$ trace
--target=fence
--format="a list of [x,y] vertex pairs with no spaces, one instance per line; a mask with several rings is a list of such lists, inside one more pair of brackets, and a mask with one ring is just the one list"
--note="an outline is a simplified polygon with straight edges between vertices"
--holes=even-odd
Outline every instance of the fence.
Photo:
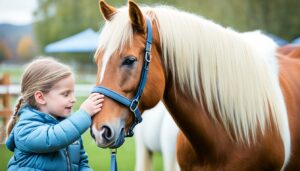
[[8,90],[10,83],[9,75],[8,74],[3,74],[1,79],[0,77],[0,90],[1,88],[0,95],[0,143],[2,143],[4,142],[5,134],[5,129],[6,123],[7,123],[12,112],[10,104],[10,94]]

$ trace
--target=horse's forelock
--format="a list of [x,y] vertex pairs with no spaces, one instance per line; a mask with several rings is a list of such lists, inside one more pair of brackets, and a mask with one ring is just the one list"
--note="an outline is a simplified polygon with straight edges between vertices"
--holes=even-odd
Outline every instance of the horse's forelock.
[[[118,9],[117,13],[113,15],[111,20],[106,22],[101,31],[99,42],[94,58],[97,61],[100,53],[103,53],[102,62],[100,81],[100,83],[103,78],[103,75],[106,68],[107,63],[112,55],[115,53],[119,53],[123,51],[125,47],[131,47],[133,39],[133,33],[134,33],[129,16],[128,12],[128,8],[124,6]],[[152,19],[153,17],[153,13],[151,12],[151,8],[147,7],[143,7],[142,9],[144,14],[149,14],[148,18]]]
[[100,81],[100,83],[103,78],[103,75],[106,68],[107,63],[112,55],[115,53],[119,53],[124,49],[125,45],[129,45],[130,46],[132,44],[133,32],[131,24],[129,18],[128,14],[128,10],[124,7],[121,8],[117,10],[119,11],[114,15],[110,21],[106,21],[106,22],[101,31],[99,39],[99,43],[96,51],[95,56],[97,62],[100,52],[103,54]]

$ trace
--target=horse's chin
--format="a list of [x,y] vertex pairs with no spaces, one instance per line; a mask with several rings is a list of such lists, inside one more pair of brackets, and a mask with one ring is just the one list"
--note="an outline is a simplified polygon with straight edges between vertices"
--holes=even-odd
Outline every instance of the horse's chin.
[[125,139],[122,140],[123,142],[119,144],[116,144],[116,141],[113,141],[109,143],[102,143],[96,140],[96,145],[100,148],[118,148],[119,147],[124,143]]
[[110,148],[110,145],[111,147],[114,143],[114,141],[113,141],[109,143],[102,142],[97,140],[95,140],[97,146],[101,148]]

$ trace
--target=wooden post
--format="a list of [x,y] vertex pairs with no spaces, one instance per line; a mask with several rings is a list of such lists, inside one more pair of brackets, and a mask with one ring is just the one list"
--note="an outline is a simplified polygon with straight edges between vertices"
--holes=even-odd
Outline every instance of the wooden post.
[[[0,110],[0,116],[4,117],[3,118],[4,124],[5,126],[8,121],[10,117],[12,110],[11,112],[10,99],[10,95],[8,91],[1,94],[0,95],[1,99],[2,97],[2,103],[3,109]],[[6,72],[5,75],[4,73],[1,80],[0,78],[0,85],[7,86],[7,88],[10,84],[10,81],[9,76]]]

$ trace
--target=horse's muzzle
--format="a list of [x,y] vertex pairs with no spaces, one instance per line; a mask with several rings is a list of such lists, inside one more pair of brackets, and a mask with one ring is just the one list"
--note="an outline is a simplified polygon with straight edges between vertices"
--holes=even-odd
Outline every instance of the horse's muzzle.
[[90,133],[93,138],[96,142],[98,147],[103,148],[117,148],[121,146],[124,143],[125,139],[125,130],[124,128],[118,129],[121,131],[117,131],[113,129],[114,128],[108,125],[104,125],[99,129],[101,130],[90,129]]

